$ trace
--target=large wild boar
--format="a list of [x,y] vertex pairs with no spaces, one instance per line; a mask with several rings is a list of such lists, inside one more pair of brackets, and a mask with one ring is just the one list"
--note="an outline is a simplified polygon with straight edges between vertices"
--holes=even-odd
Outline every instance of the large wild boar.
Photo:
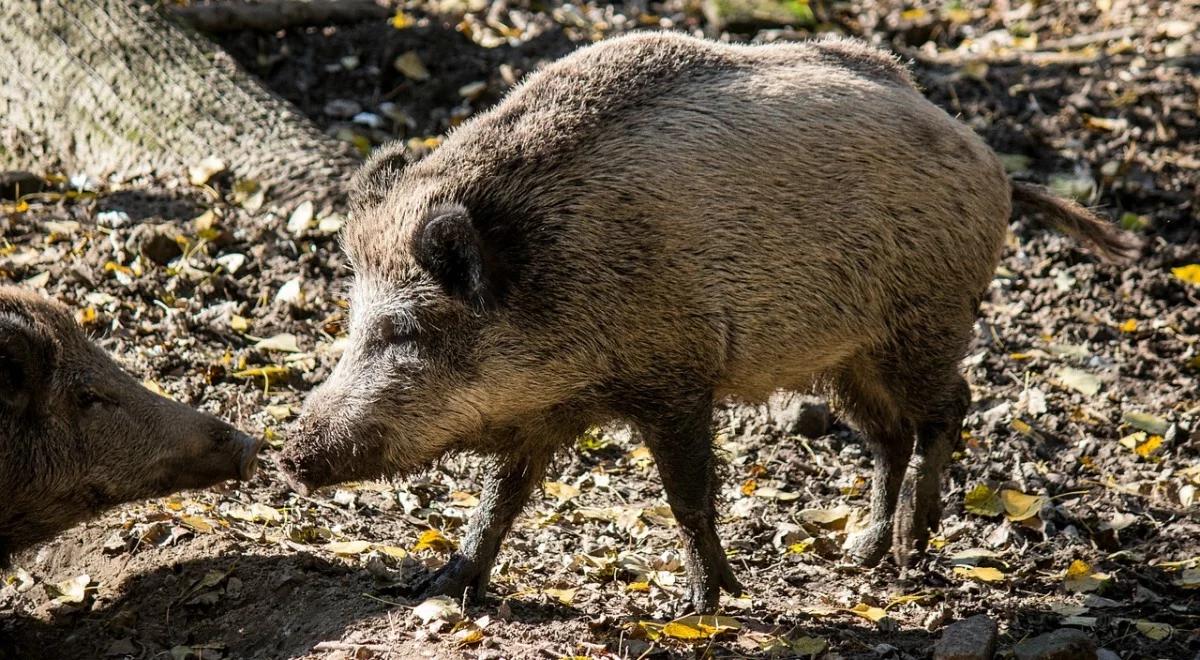
[[871,565],[893,548],[900,560],[923,547],[940,517],[939,482],[969,404],[969,389],[958,368],[972,335],[974,316],[996,267],[1014,199],[1113,257],[1133,248],[1122,235],[1082,208],[1010,179],[980,137],[920,96],[904,67],[889,56],[849,40],[762,46],[725,45],[673,34],[624,36],[583,49],[530,76],[499,105],[460,126],[428,158],[407,163],[401,146],[382,150],[357,175],[357,199],[343,241],[354,269],[349,346],[330,378],[310,396],[283,464],[297,488],[413,471],[454,450],[489,456],[489,477],[459,554],[430,580],[429,593],[482,595],[500,543],[556,450],[593,424],[620,418],[638,427],[657,464],[682,536],[691,607],[711,611],[722,589],[740,591],[716,533],[712,424],[714,400],[760,400],[779,388],[829,393],[870,440],[877,454],[869,523],[849,544],[855,558]]
[[89,341],[66,308],[18,288],[0,287],[0,566],[7,566],[10,556],[118,503],[161,495],[181,489],[205,487],[227,479],[248,478],[255,469],[260,443],[213,417],[150,392]]

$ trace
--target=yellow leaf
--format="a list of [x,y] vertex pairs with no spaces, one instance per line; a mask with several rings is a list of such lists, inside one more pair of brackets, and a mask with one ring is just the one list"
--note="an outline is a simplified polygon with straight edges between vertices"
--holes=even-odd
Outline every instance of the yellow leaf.
[[463,646],[476,644],[483,640],[484,636],[483,630],[477,625],[472,624],[461,629],[454,633],[454,638],[457,644]]
[[895,606],[911,603],[917,603],[929,601],[936,597],[936,594],[932,593],[923,592],[898,596],[890,600],[884,609],[887,610]]
[[428,549],[441,553],[447,553],[452,552],[455,548],[455,544],[444,536],[440,531],[433,529],[423,531],[413,549],[414,552]]
[[693,615],[676,619],[663,626],[661,633],[668,637],[683,640],[701,640],[710,638],[728,631],[735,631],[741,628],[740,623],[732,617],[707,615]]
[[580,489],[560,482],[552,481],[550,482],[545,482],[544,487],[546,494],[556,498],[560,504],[565,502],[580,494]]
[[859,603],[847,611],[873,622],[877,622],[887,616],[886,611],[881,608],[868,605],[864,603]]
[[927,11],[922,8],[905,9],[901,14],[902,20],[909,21],[917,21],[927,16]]
[[375,546],[374,549],[379,552],[395,559],[403,559],[409,555],[404,549],[398,547],[386,545]]
[[1159,435],[1149,435],[1141,430],[1120,439],[1120,444],[1133,451],[1139,456],[1143,458],[1149,458],[1159,450],[1163,441],[1163,437]]
[[981,516],[994,517],[1004,513],[1005,509],[1000,497],[986,484],[980,484],[967,493],[964,499],[964,504],[967,511]]
[[235,371],[232,375],[237,378],[248,379],[261,377],[270,380],[276,380],[284,378],[289,374],[289,367],[278,365],[267,366],[252,368],[239,371]]
[[1079,593],[1090,592],[1099,589],[1109,578],[1108,574],[1094,572],[1093,567],[1083,560],[1074,560],[1069,566],[1064,575],[1063,584],[1068,591]]
[[1033,432],[1032,426],[1026,422],[1020,419],[1013,419],[1010,425],[1014,430],[1023,435],[1030,436]]
[[86,327],[95,324],[99,318],[96,309],[92,306],[87,307],[78,311],[76,315],[76,319],[79,324]]
[[259,503],[254,503],[247,509],[230,509],[226,514],[228,517],[249,522],[280,522],[283,518],[282,514],[277,510],[269,506]]
[[562,604],[569,607],[572,603],[577,590],[573,588],[560,589],[558,588],[548,588],[543,590],[544,593],[556,599]]
[[815,542],[815,538],[811,537],[801,540],[788,546],[788,551],[794,554],[802,554],[810,550]]
[[626,585],[626,590],[633,592],[643,592],[641,593],[649,592],[650,588],[649,582],[638,581],[640,582],[633,582]]
[[1179,279],[1189,284],[1200,286],[1200,264],[1191,264],[1171,269],[1173,275]]
[[232,315],[230,321],[230,327],[233,331],[243,333],[247,332],[250,326],[249,321],[244,317],[237,315]]
[[849,508],[844,506],[839,506],[832,509],[806,509],[799,512],[798,516],[802,521],[828,528],[836,530],[843,529],[851,512]]
[[372,544],[367,541],[358,541],[331,542],[325,545],[324,548],[336,554],[343,555],[355,555],[363,553],[370,549]]
[[403,74],[408,78],[415,81],[422,81],[430,79],[430,74],[418,55],[415,51],[407,51],[401,55],[395,60],[394,65],[395,69]]
[[1000,494],[1006,516],[1011,521],[1020,521],[1029,519],[1038,515],[1048,500],[1045,496],[1035,495],[1029,495],[1016,490],[1003,489]]
[[210,522],[203,518],[196,516],[185,515],[180,518],[180,522],[185,526],[197,533],[211,533],[214,528]]
[[1120,324],[1119,328],[1121,332],[1130,333],[1136,332],[1138,327],[1138,321],[1132,318],[1127,320]]
[[984,582],[997,582],[1005,580],[1004,574],[996,568],[988,567],[977,567],[955,566],[954,573],[963,578]]
[[1136,620],[1135,625],[1139,632],[1148,638],[1155,641],[1160,641],[1166,639],[1172,635],[1174,629],[1169,624],[1153,622],[1146,620]]
[[750,478],[743,483],[740,490],[744,496],[752,496],[757,488],[757,479]]
[[398,11],[389,21],[391,26],[396,29],[405,29],[417,23],[414,17],[402,11]]

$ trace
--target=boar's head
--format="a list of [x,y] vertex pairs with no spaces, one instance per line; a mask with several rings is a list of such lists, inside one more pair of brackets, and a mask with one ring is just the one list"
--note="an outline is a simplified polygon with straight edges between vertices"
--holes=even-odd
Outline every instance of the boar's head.
[[[439,178],[405,173],[406,182],[357,206],[342,239],[355,274],[350,293],[348,345],[330,377],[309,395],[281,462],[295,489],[302,491],[348,480],[403,474],[424,467],[453,450],[505,451],[512,428],[563,399],[563,387],[570,389],[570,370],[562,351],[548,345],[568,333],[545,322],[550,296],[542,295],[537,311],[521,299],[529,301],[530,252],[545,248],[534,242],[552,240],[546,231],[533,239],[510,212],[500,217],[495,206],[421,182]],[[436,154],[414,167],[425,166]]]
[[107,354],[90,342],[66,308],[19,289],[0,287],[0,563],[9,553],[42,540],[110,506],[127,501],[166,494],[180,489],[205,487],[227,479],[248,478],[255,469],[259,443],[216,418],[153,393],[120,368]]

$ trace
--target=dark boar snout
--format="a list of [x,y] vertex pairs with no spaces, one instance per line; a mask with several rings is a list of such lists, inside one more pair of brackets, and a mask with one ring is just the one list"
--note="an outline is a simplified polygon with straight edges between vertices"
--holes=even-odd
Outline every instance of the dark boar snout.
[[196,420],[173,450],[169,450],[165,472],[171,489],[202,488],[217,482],[233,479],[249,480],[254,474],[258,464],[258,454],[262,446],[262,440],[253,438],[220,420],[205,415],[202,420]]

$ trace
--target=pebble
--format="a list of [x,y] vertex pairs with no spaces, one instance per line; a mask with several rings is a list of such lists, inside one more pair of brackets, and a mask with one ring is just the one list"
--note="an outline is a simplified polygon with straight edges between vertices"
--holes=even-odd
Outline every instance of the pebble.
[[935,660],[990,660],[994,655],[998,628],[996,623],[986,615],[979,614],[947,626],[935,646],[933,656]]
[[1098,656],[1096,644],[1088,634],[1078,629],[1064,628],[1022,641],[1013,648],[1013,654],[1016,660],[1097,660]]

